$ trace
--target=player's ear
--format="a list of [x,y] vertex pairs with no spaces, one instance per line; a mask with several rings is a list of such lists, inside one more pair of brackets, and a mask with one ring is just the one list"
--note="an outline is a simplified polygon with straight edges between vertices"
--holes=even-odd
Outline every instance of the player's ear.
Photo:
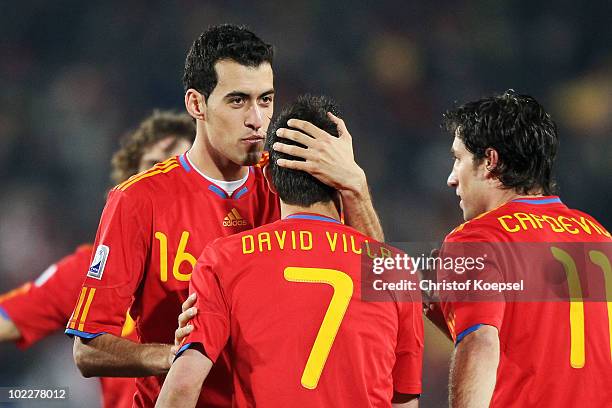
[[272,181],[272,178],[270,170],[270,167],[267,163],[263,168],[264,178],[265,178],[269,188],[274,194],[278,194]]
[[185,106],[187,111],[194,119],[202,121],[206,119],[205,113],[206,111],[206,101],[204,95],[192,88],[191,88],[186,91],[185,96]]
[[485,151],[485,176],[488,178],[496,176],[496,170],[499,163],[499,159],[498,152],[493,148],[487,148]]

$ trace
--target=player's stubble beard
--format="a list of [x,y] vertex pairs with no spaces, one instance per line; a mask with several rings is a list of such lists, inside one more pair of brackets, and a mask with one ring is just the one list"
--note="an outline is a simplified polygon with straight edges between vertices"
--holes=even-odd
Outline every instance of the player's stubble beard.
[[263,149],[259,149],[256,151],[249,151],[246,156],[244,162],[241,164],[244,166],[250,166],[258,164],[261,158],[263,153]]

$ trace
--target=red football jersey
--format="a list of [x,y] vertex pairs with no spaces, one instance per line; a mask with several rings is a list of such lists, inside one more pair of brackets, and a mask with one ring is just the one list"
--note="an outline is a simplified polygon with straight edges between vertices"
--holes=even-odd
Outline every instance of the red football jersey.
[[102,392],[103,404],[103,408],[130,408],[133,406],[134,396],[136,389],[134,378],[114,377],[100,377],[100,383]]
[[33,282],[29,282],[22,286],[23,290],[17,291],[0,300],[0,306],[8,315],[12,321],[18,328],[22,337],[16,342],[21,349],[26,349],[36,342],[58,330],[64,327],[74,307],[74,303],[82,286],[82,281],[88,267],[92,252],[92,245],[81,245],[76,251],[50,266]]
[[[506,266],[497,269],[501,280],[524,272],[523,277],[535,276],[544,278],[550,286],[577,287],[579,291],[569,292],[573,301],[533,301],[525,294],[522,301],[460,302],[442,302],[442,308],[451,332],[457,343],[481,325],[491,325],[499,330],[501,355],[491,407],[566,407],[587,404],[599,407],[612,406],[612,308],[603,301],[580,301],[587,292],[581,293],[579,281],[592,280],[594,276],[585,276],[584,265],[601,260],[587,257],[597,248],[606,248],[609,255],[610,233],[589,215],[567,207],[555,196],[513,200],[458,227],[446,237],[445,243],[497,243],[512,252],[504,255]],[[608,261],[592,268],[600,283],[612,288],[612,272]],[[559,257],[557,247],[579,243],[580,253]],[[538,248],[540,245],[548,248],[547,252],[537,252],[537,259],[517,248]],[[554,275],[552,271],[561,271],[561,275]],[[575,273],[576,281],[572,281],[571,273]],[[566,279],[564,266],[569,273]],[[606,259],[605,251],[600,253]]]
[[195,343],[201,344],[209,358],[215,362],[229,340],[233,371],[236,406],[247,407],[390,407],[393,391],[408,394],[420,394],[423,344],[423,326],[420,301],[395,302],[391,296],[384,302],[366,302],[361,300],[362,262],[362,244],[369,239],[357,231],[332,219],[318,215],[301,213],[292,215],[280,221],[243,233],[216,241],[205,250],[197,264],[191,284],[191,291],[196,292],[198,313],[193,320],[194,330],[185,341],[184,350]]
[[[279,219],[278,200],[269,189],[259,167],[251,167],[245,184],[229,196],[219,187],[207,180],[189,162],[185,154],[167,160],[115,187],[110,193],[102,215],[94,246],[96,250],[66,333],[90,339],[105,332],[119,337],[127,308],[134,318],[140,343],[173,343],[177,317],[181,311],[181,304],[186,299],[193,266],[206,244],[217,238],[252,228]],[[229,367],[220,363],[204,386],[209,406],[226,406],[231,403],[231,388]],[[165,376],[137,378],[135,405],[152,407],[155,403]]]
[[[0,297],[0,313],[4,313],[19,329],[21,337],[17,342],[18,347],[24,349],[65,326],[73,310],[75,301],[81,289],[83,278],[87,270],[92,254],[92,245],[82,245],[73,253],[65,257],[45,270],[38,279],[33,282],[28,282],[21,288]],[[103,407],[112,407],[127,408],[131,407],[135,389],[134,378],[101,378],[102,396]],[[133,321],[128,319],[122,331],[122,336],[136,341]]]

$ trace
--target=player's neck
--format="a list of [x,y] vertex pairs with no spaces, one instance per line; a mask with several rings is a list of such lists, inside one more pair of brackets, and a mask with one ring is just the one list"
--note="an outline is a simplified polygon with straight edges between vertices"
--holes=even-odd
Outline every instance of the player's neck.
[[298,213],[313,213],[319,215],[325,216],[336,220],[340,220],[339,212],[333,202],[323,203],[322,202],[316,203],[308,207],[287,204],[280,200],[280,204],[281,218],[284,218],[290,215]]
[[488,211],[498,208],[503,205],[513,200],[525,198],[530,198],[541,197],[544,195],[540,192],[535,192],[532,194],[520,194],[513,190],[499,190],[492,199],[489,203],[487,210]]
[[217,153],[203,137],[197,137],[188,153],[188,158],[192,165],[200,172],[212,179],[226,181],[235,181],[245,177],[248,171],[248,167],[241,166],[224,157]]

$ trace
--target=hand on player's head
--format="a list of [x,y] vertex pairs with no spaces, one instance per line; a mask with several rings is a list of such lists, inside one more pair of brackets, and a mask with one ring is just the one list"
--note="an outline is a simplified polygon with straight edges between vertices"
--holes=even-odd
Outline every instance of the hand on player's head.
[[[326,185],[338,191],[358,191],[364,187],[365,174],[355,161],[352,143],[352,137],[343,120],[336,116],[337,110],[333,102],[328,102],[328,111],[313,118],[303,115],[298,118],[294,115],[291,119],[287,120],[286,127],[280,127],[276,132],[272,147],[278,157],[276,164],[280,167],[288,169],[305,171]],[[317,98],[305,96],[304,100],[312,99],[317,100]]]

